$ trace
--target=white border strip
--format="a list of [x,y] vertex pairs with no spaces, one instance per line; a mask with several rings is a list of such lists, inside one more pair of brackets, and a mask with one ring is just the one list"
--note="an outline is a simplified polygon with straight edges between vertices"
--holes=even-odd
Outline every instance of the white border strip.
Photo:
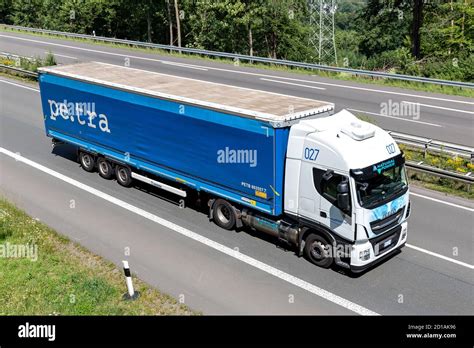
[[154,222],[160,225],[227,255],[291,284],[360,315],[381,315],[377,313],[357,304],[287,273],[253,258],[198,234],[153,214],[112,196],[64,175],[15,153],[0,147],[0,152],[7,156],[41,171],[109,202]]
[[416,246],[410,244],[406,244],[406,246],[413,249],[418,251],[444,260],[447,261],[466,267],[470,269],[474,269],[474,265],[471,265],[467,263],[451,258],[445,256]]
[[413,104],[423,106],[425,107],[438,109],[451,111],[456,112],[471,114],[474,114],[474,112],[470,111],[463,110],[445,107],[438,106],[427,104],[417,103],[419,102],[402,101],[402,103],[409,104]]
[[277,83],[283,84],[296,86],[308,88],[322,90],[326,90],[326,88],[321,87],[311,86],[295,83],[288,82],[275,80],[274,79],[260,78],[260,80],[265,81]]
[[37,92],[39,92],[39,89],[34,88],[19,84],[11,82],[6,80],[0,79],[0,82],[7,84],[8,84],[23,88]]
[[385,115],[378,113],[366,111],[352,108],[347,108],[347,110],[353,111],[355,112],[369,114],[371,115],[383,117],[395,119],[400,121],[404,121],[416,123],[423,124],[436,127],[443,127],[442,125],[431,123],[420,121],[404,118],[399,116],[395,116]]
[[456,204],[450,202],[444,201],[438,199],[423,195],[412,192],[410,192],[410,196],[411,195],[429,200],[439,203],[451,206],[457,208],[466,210],[472,212],[474,212],[474,209],[469,207]]

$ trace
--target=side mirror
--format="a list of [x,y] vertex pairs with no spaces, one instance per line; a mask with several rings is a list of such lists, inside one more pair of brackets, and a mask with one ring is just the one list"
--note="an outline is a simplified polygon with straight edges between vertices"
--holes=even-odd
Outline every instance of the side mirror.
[[347,193],[349,193],[349,184],[348,180],[346,180],[341,182],[340,182],[337,187],[337,192],[342,194]]
[[350,204],[349,193],[338,193],[337,196],[337,202],[338,206],[341,210],[345,212],[349,212],[351,207]]
[[346,179],[340,182],[337,187],[337,202],[338,206],[341,210],[345,212],[349,212],[351,207],[349,191],[349,182],[346,177]]

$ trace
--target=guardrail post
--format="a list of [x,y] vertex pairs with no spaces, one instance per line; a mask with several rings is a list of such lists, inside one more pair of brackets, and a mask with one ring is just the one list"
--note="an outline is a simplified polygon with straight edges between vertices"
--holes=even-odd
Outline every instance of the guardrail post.
[[122,261],[123,265],[124,272],[126,279],[127,291],[128,292],[123,295],[124,300],[134,300],[138,298],[139,296],[139,292],[134,290],[131,274],[129,266],[128,261]]

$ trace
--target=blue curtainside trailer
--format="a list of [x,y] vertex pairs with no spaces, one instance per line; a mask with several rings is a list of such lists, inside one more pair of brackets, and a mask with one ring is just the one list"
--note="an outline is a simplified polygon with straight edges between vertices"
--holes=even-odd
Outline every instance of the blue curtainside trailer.
[[[199,191],[204,191],[276,216],[282,214],[283,182],[285,156],[289,132],[289,125],[276,127],[267,120],[245,115],[245,110],[227,108],[185,100],[168,95],[155,95],[148,90],[96,79],[90,76],[94,66],[89,63],[87,73],[80,73],[81,66],[77,65],[66,72],[63,67],[47,68],[41,71],[39,79],[46,132],[48,136],[60,141],[75,144],[80,148],[127,164],[131,167],[176,181]],[[126,68],[98,64],[101,70],[108,68],[114,71]],[[149,75],[156,78],[156,74],[143,71],[146,80]]]

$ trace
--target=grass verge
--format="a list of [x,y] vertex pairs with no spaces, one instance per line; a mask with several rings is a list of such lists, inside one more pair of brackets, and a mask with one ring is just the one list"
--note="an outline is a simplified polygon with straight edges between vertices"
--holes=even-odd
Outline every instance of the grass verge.
[[20,73],[16,73],[9,70],[5,70],[0,67],[0,76],[5,77],[9,79],[17,80],[31,85],[38,88],[38,84],[37,80],[31,77],[26,76]]
[[44,58],[38,57],[31,58],[21,57],[17,57],[15,60],[13,57],[5,56],[0,56],[0,64],[8,66],[14,67],[33,72],[37,72],[38,68],[44,66],[49,66],[56,65],[56,61],[54,55],[49,51]]
[[[316,70],[311,70],[299,68],[295,68],[273,64],[237,62],[241,66],[303,74],[306,75],[315,75],[340,80],[352,81],[366,84],[381,85],[428,92],[469,97],[474,97],[474,89],[456,87],[391,79],[387,78],[378,78],[359,76],[346,73],[335,73]],[[174,52],[173,53],[162,49],[138,47],[129,45],[104,42],[89,39],[73,38],[47,34],[39,33],[32,33],[5,27],[0,24],[0,30],[7,32],[17,32],[33,36],[47,37],[79,42],[84,42],[101,46],[105,46],[125,49],[133,51],[138,51],[160,55],[165,55],[184,58],[218,62],[228,64],[237,64],[233,60],[225,58],[204,56]]]
[[[113,264],[86,250],[77,244],[58,234],[50,228],[30,217],[0,197],[0,315],[175,315],[190,315],[197,314],[171,297],[160,292],[134,277],[134,284],[141,296],[137,301],[123,301],[122,296],[126,291],[125,280],[122,271]],[[28,247],[30,252],[27,257],[14,257],[14,251],[19,251],[18,246]]]
[[408,175],[410,184],[415,186],[439,192],[448,195],[460,197],[465,199],[474,200],[474,193],[472,187],[468,192],[464,187],[459,189],[459,185],[466,185],[452,180],[440,178],[432,175],[412,171],[408,168]]
[[407,160],[412,161],[418,162],[423,161],[424,164],[434,167],[447,170],[456,172],[461,174],[465,174],[474,171],[474,164],[469,161],[468,159],[457,156],[450,155],[442,152],[438,153],[432,152],[427,152],[425,157],[423,150],[417,148],[409,147],[403,144],[398,145],[404,152]]

